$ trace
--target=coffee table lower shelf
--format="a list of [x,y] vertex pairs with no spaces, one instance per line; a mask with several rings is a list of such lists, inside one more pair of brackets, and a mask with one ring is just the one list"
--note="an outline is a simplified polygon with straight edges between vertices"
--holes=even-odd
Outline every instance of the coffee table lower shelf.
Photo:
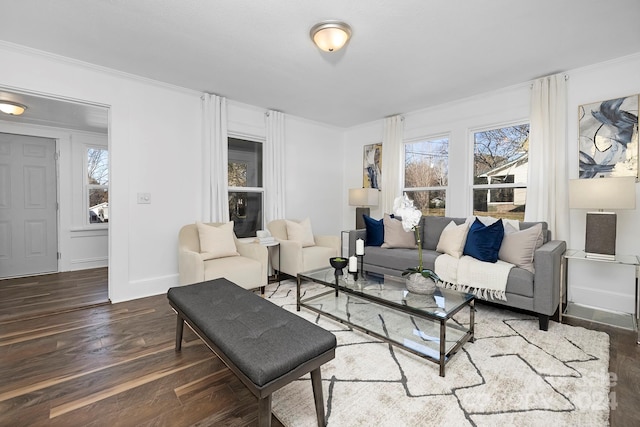
[[329,291],[301,300],[299,305],[389,343],[404,349],[421,357],[439,364],[439,375],[445,377],[445,365],[456,352],[468,341],[473,342],[474,333],[473,329],[474,319],[474,299],[468,302],[470,325],[466,327],[450,318],[443,317],[438,319],[423,315],[403,311],[393,307],[389,307],[372,300],[348,293]]

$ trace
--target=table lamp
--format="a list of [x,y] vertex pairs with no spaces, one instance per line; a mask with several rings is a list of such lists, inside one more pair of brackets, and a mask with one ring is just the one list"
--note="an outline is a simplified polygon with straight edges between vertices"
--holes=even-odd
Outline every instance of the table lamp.
[[374,188],[356,188],[352,189],[349,189],[349,206],[356,206],[356,229],[364,229],[365,225],[363,215],[370,215],[370,210],[369,206],[378,206],[379,190]]
[[573,209],[598,209],[598,211],[587,212],[586,217],[585,252],[587,257],[614,260],[615,256],[616,236],[616,226],[617,218],[616,213],[603,210],[635,209],[636,205],[636,177],[625,177],[603,178],[598,178],[569,180],[569,207]]

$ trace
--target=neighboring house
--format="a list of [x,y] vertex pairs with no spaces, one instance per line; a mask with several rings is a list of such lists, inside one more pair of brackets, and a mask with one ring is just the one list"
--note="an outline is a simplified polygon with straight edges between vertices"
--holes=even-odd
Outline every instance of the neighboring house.
[[102,203],[98,204],[89,208],[90,214],[90,223],[101,222],[108,222],[109,214],[109,205],[107,201]]
[[521,156],[505,164],[490,170],[479,176],[486,179],[486,184],[510,184],[523,183],[523,188],[511,188],[487,189],[487,198],[486,202],[488,207],[492,207],[491,211],[511,211],[525,205],[526,201],[526,186],[528,171],[528,153],[523,153]]

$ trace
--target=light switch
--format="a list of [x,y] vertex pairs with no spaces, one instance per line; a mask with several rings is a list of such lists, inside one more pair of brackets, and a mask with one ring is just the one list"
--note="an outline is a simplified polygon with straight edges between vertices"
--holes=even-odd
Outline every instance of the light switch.
[[150,204],[151,202],[151,197],[150,193],[138,193],[137,196],[137,203],[140,204]]

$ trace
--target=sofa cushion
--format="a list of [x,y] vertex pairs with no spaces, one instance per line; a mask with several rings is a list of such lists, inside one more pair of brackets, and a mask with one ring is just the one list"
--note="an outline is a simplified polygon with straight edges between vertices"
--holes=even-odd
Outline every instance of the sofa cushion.
[[309,218],[306,218],[298,223],[294,221],[286,220],[286,226],[288,238],[290,240],[297,241],[301,243],[303,247],[315,246],[315,241]]
[[381,246],[384,242],[384,228],[383,219],[378,220],[374,219],[367,215],[363,215],[364,220],[366,229],[366,233],[365,244],[368,246]]
[[201,259],[206,260],[239,255],[235,242],[233,229],[234,225],[233,221],[217,226],[208,225],[198,221],[196,225],[198,231],[200,246]]
[[481,220],[476,218],[470,227],[468,232],[463,254],[471,256],[481,261],[495,263],[498,259],[498,255],[504,235],[504,227],[501,219],[487,226],[483,224]]
[[382,245],[383,248],[416,248],[415,235],[413,231],[405,232],[399,219],[393,218],[389,215],[385,214],[383,219],[384,229],[384,242]]
[[467,224],[463,223],[458,225],[453,221],[450,221],[448,225],[442,230],[436,249],[438,251],[449,255],[455,258],[459,258],[462,256],[469,228]]
[[443,230],[452,221],[456,224],[463,224],[466,220],[463,218],[440,217],[434,216],[424,216],[421,223],[422,233],[422,243],[423,249],[436,250]]
[[516,230],[506,223],[505,228],[505,234],[499,252],[499,259],[508,262],[533,273],[534,269],[533,261],[535,252],[543,243],[543,239],[542,224],[536,224],[535,226],[519,231]]
[[[401,271],[411,267],[416,267],[418,264],[418,253],[417,249],[399,248],[391,250],[380,247],[367,247],[364,257],[363,262],[370,265],[381,266],[389,269]],[[424,250],[423,252],[423,259],[424,257]]]

